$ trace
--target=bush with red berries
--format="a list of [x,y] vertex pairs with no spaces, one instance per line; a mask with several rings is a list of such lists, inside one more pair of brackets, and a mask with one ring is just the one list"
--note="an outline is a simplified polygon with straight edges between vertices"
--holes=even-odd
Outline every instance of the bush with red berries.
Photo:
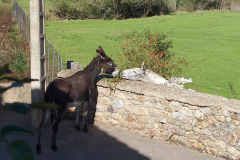
[[132,68],[140,68],[143,61],[145,61],[146,68],[150,69],[166,78],[182,76],[188,68],[188,64],[184,58],[180,58],[176,57],[174,53],[169,51],[169,48],[172,48],[172,41],[166,39],[167,35],[160,33],[153,33],[152,34],[150,30],[146,30],[142,33],[140,33],[135,31],[131,33],[126,34],[122,34],[119,39],[121,40],[120,46],[119,57],[119,65],[118,65],[121,70]]

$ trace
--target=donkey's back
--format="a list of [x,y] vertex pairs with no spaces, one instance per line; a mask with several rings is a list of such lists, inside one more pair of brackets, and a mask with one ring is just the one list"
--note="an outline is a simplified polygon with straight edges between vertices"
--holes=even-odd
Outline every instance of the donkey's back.
[[63,104],[65,105],[71,102],[75,102],[77,101],[82,102],[85,97],[88,93],[89,86],[91,82],[89,76],[82,71],[80,71],[71,76],[66,78],[57,79],[53,81],[50,83],[49,84],[45,93],[44,100],[46,102],[53,102],[61,106]]

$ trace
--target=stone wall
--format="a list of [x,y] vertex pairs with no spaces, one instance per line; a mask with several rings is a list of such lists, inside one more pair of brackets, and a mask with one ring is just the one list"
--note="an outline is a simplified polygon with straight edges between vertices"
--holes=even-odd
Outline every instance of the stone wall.
[[240,140],[238,139],[240,136],[240,101],[236,100],[229,100],[229,99],[212,95],[190,91],[183,89],[171,88],[164,86],[141,82],[139,81],[123,81],[116,85],[113,90],[109,89],[110,84],[100,81],[98,83],[98,102],[96,107],[95,120],[103,123],[108,124],[120,129],[130,131],[134,133],[156,139],[174,142],[187,147],[193,149],[226,159],[240,159]]
[[[6,103],[20,102],[25,103],[31,103],[31,84],[29,83],[27,84],[23,84],[23,86],[19,87],[15,87],[8,90],[2,94],[0,94],[0,105],[4,105]],[[4,88],[8,87],[12,85],[12,83],[0,83],[0,88]]]

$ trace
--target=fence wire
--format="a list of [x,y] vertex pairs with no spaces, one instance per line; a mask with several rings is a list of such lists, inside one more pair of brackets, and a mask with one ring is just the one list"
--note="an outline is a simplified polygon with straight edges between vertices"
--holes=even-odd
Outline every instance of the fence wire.
[[[60,56],[60,54],[57,50],[54,44],[52,43],[46,38],[45,42],[46,42],[45,46],[46,56],[46,75],[47,77],[46,82],[47,84],[57,78],[57,73],[63,70],[63,61]],[[13,14],[16,22],[19,29],[22,33],[25,39],[29,44],[29,49],[30,47],[30,19],[26,14],[20,5],[15,1],[14,2],[14,9]]]
[[14,10],[13,14],[18,27],[20,31],[22,31],[23,34],[25,39],[29,44],[30,40],[30,19],[23,10],[19,4],[15,1],[14,2]]

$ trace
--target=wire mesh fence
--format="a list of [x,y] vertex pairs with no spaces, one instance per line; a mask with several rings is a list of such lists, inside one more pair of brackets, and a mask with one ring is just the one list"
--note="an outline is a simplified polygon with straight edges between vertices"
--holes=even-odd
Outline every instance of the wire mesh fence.
[[17,24],[18,28],[22,31],[24,37],[27,42],[30,43],[30,19],[23,10],[19,4],[15,1],[14,2],[14,10],[13,15]]
[[57,50],[55,46],[55,44],[51,43],[49,39],[48,41],[46,38],[46,65],[47,69],[46,67],[47,77],[47,84],[57,78],[57,73],[61,71],[62,69],[63,71],[63,61],[60,56],[60,54]]
[[[45,46],[46,56],[46,75],[47,77],[46,82],[47,84],[57,78],[57,73],[63,70],[63,61],[60,56],[60,54],[57,50],[54,44],[52,43],[46,38],[45,42],[46,42]],[[25,39],[29,44],[30,46],[30,19],[26,14],[20,5],[15,1],[14,2],[14,9],[13,14],[18,27],[21,32],[22,32]]]

